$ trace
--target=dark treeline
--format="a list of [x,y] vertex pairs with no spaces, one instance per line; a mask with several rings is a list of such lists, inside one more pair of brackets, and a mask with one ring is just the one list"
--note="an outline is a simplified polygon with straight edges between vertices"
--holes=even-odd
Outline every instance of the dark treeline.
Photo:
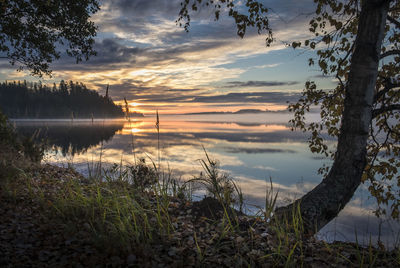
[[68,83],[61,81],[58,86],[54,84],[50,87],[37,83],[15,81],[13,82],[5,82],[0,84],[0,109],[10,118],[92,118],[108,118],[123,117],[124,113],[121,107],[115,104],[110,97],[99,95],[96,91],[87,89],[85,85],[81,83],[75,83],[71,81]]

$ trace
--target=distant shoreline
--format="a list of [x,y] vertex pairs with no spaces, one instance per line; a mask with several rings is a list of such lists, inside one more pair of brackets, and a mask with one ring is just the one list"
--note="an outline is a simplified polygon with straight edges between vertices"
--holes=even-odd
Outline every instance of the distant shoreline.
[[269,110],[250,109],[242,109],[234,112],[232,111],[226,111],[220,112],[216,111],[208,112],[187,113],[181,114],[182,115],[198,115],[217,114],[252,114],[271,113],[288,113],[290,112],[286,109],[282,110],[275,110],[277,111]]
[[[44,118],[46,117],[41,118],[31,117],[32,118],[26,117],[21,117],[19,118],[9,118],[9,120],[14,121],[90,121],[111,120],[126,120],[125,117],[97,117],[93,118],[89,117],[85,117],[79,118],[81,117],[75,118],[66,117],[54,118]],[[142,114],[138,114],[136,115],[130,115],[131,118],[142,118],[146,116]]]
[[[10,121],[92,121],[92,118],[73,118],[75,119],[67,118],[9,118]],[[112,120],[119,120],[123,121],[127,120],[123,117],[111,117],[107,118],[94,118],[93,121]]]

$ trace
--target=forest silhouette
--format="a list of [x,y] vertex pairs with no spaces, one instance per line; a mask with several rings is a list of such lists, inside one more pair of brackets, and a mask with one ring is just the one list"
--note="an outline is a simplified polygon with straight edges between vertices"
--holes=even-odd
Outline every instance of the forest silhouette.
[[40,83],[20,82],[5,82],[0,84],[0,106],[3,112],[10,118],[112,118],[123,117],[124,113],[121,106],[116,105],[108,95],[102,96],[96,91],[88,89],[84,84],[71,81],[68,83],[61,81],[58,86],[54,83],[52,88]]

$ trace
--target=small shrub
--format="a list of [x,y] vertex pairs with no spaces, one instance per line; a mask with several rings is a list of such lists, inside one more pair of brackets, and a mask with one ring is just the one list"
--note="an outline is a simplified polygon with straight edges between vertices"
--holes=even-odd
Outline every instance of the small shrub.
[[16,133],[13,127],[10,123],[5,115],[0,111],[0,142],[6,144],[7,144],[13,147],[19,152],[22,148],[21,144],[17,141]]
[[0,143],[7,146],[12,150],[13,150],[15,154],[23,154],[27,158],[34,162],[40,162],[43,157],[44,153],[44,147],[42,143],[37,144],[33,141],[36,134],[31,137],[26,137],[19,135],[15,129],[10,123],[6,116],[0,111]]
[[130,166],[128,166],[131,183],[135,186],[142,189],[147,188],[157,183],[158,181],[158,177],[157,170],[153,167],[147,165],[145,159],[141,158],[136,165]]
[[205,173],[201,172],[199,177],[196,177],[188,182],[198,182],[204,186],[211,197],[215,198],[225,206],[230,206],[238,202],[241,210],[243,203],[243,196],[241,190],[231,177],[225,173],[221,173],[218,161],[210,159],[205,149],[206,161],[202,159],[200,161]]

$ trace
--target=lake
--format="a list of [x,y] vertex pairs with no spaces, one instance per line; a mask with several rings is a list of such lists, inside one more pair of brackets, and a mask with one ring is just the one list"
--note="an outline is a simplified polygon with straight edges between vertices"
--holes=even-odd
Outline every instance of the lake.
[[[292,132],[287,124],[291,114],[283,113],[262,113],[264,114],[178,115],[160,115],[160,127],[159,140],[155,125],[155,116],[133,119],[129,123],[125,120],[47,120],[14,120],[19,131],[30,136],[35,130],[38,137],[46,137],[50,147],[43,161],[62,166],[72,165],[80,172],[87,175],[90,168],[100,161],[105,165],[116,163],[132,164],[142,157],[149,163],[160,164],[162,171],[170,169],[174,177],[187,180],[199,175],[202,169],[199,159],[206,159],[204,147],[210,157],[219,161],[221,170],[229,174],[240,186],[244,194],[247,213],[254,213],[265,204],[265,194],[271,177],[275,189],[278,193],[278,204],[282,205],[300,197],[320,182],[322,177],[316,172],[324,164],[330,164],[331,160],[309,152],[307,141],[307,135],[301,132]],[[390,248],[399,243],[400,223],[387,218],[376,218],[373,213],[376,203],[367,190],[367,185],[361,185],[352,200],[340,213],[338,217],[320,231],[317,236],[325,240],[357,241],[362,244],[368,244],[370,240],[375,244],[379,239]],[[201,198],[203,194],[200,190],[196,198]],[[334,139],[327,142],[334,146]]]

